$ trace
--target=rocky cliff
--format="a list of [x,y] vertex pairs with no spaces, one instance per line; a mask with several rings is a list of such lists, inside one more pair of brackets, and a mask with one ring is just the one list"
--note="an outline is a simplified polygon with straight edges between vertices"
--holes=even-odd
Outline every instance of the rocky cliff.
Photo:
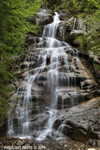
[[93,67],[89,61],[89,55],[81,51],[65,42],[73,43],[74,36],[86,34],[86,25],[83,24],[81,20],[77,21],[72,18],[69,20],[64,20],[65,13],[60,15],[61,21],[54,17],[54,21],[52,24],[52,10],[47,10],[41,9],[37,14],[35,20],[33,18],[29,18],[32,23],[32,19],[41,26],[40,33],[44,32],[42,36],[43,37],[35,36],[31,33],[27,35],[26,41],[28,46],[28,50],[20,57],[18,63],[20,66],[13,83],[16,87],[16,91],[13,97],[15,105],[14,109],[10,112],[8,120],[8,136],[12,137],[25,138],[32,138],[37,141],[43,139],[48,141],[51,140],[53,142],[60,139],[67,141],[67,136],[74,140],[79,141],[92,146],[100,146],[100,94],[99,86],[95,79]]

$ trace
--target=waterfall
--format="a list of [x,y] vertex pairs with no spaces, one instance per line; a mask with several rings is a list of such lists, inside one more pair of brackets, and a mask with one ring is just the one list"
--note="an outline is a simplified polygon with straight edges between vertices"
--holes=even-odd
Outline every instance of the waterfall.
[[[45,140],[48,136],[52,138],[53,132],[53,127],[58,115],[59,111],[59,109],[63,110],[68,105],[73,106],[75,103],[75,99],[77,104],[78,99],[78,95],[77,90],[73,87],[77,87],[76,82],[75,69],[76,65],[81,67],[82,69],[82,64],[76,56],[77,52],[74,51],[70,45],[63,41],[60,41],[56,39],[56,35],[58,26],[60,22],[59,15],[56,11],[53,19],[53,23],[46,25],[43,32],[42,37],[39,38],[39,42],[37,44],[37,54],[39,55],[31,54],[26,58],[25,62],[28,62],[27,69],[24,79],[24,89],[20,88],[18,90],[16,94],[16,95],[20,95],[20,98],[19,98],[15,109],[14,112],[9,114],[8,121],[8,131],[7,135],[11,137],[28,138],[35,138],[35,140],[40,141],[41,141]],[[41,113],[40,106],[39,108],[40,102],[40,97],[44,96],[40,93],[42,93],[45,92],[45,95],[49,93],[49,98],[50,100],[49,105],[45,106],[45,108],[42,112],[42,113],[46,113],[48,116],[44,124],[36,122],[36,120],[39,116]],[[61,125],[58,128],[59,136],[58,140],[60,138],[65,138],[65,137],[62,132],[65,125],[66,121],[63,121]],[[38,86],[44,83],[39,82],[42,80],[46,80],[47,84],[45,90],[46,91]],[[30,71],[30,67],[32,67],[32,62],[34,66],[35,61],[38,63]],[[36,112],[37,116],[33,115],[34,107],[36,108]],[[62,112],[59,117],[63,116]],[[65,98],[63,99],[60,97],[64,96]],[[45,41],[45,45],[44,46],[43,41]],[[70,53],[70,57],[69,59],[69,55]],[[61,70],[63,69],[64,71]],[[45,72],[46,69],[46,74]]]

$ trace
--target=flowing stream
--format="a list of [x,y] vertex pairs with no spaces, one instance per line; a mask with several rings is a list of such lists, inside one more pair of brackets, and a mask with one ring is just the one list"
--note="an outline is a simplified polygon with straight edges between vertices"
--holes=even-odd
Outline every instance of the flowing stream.
[[[15,110],[15,114],[11,112],[9,113],[8,126],[8,130],[7,135],[11,137],[30,138],[34,138],[38,141],[42,141],[49,137],[53,135],[53,127],[55,122],[57,118],[58,112],[64,109],[68,103],[70,106],[74,106],[75,102],[75,96],[78,97],[77,90],[73,87],[77,87],[76,81],[77,83],[77,79],[74,71],[76,64],[75,65],[76,61],[78,65],[82,71],[82,65],[78,57],[77,56],[77,51],[72,52],[72,47],[64,41],[60,41],[56,39],[57,30],[58,26],[61,21],[59,19],[59,15],[56,11],[55,13],[53,23],[46,25],[44,29],[42,37],[40,38],[36,48],[38,52],[38,56],[37,60],[41,65],[36,64],[38,66],[32,69],[33,73],[32,75],[30,71],[26,71],[28,72],[24,78],[25,82],[25,86],[23,92],[20,92],[20,88],[18,90],[16,94],[17,95],[20,93],[20,97],[16,106]],[[46,77],[45,77],[47,80],[47,84],[46,93],[49,93],[49,98],[50,100],[49,105],[46,110],[44,110],[48,116],[43,126],[42,123],[37,123],[35,128],[34,122],[32,126],[32,116],[31,118],[33,111],[33,99],[35,99],[36,103],[37,111],[37,115],[41,114],[40,113],[39,102],[39,98],[33,98],[32,92],[36,91],[37,87],[36,82],[40,82],[40,77],[45,78],[40,76],[46,67],[47,68]],[[62,121],[60,125],[57,130],[59,136],[55,139],[64,138],[66,137],[62,134],[63,128],[66,124],[66,121]],[[25,61],[30,61],[29,63],[33,61],[36,56],[32,57],[31,56],[31,60],[26,59]],[[66,99],[62,101],[61,96],[65,94]],[[73,56],[69,59],[69,55],[67,54],[71,52]],[[27,62],[27,67],[25,68],[29,69],[30,66]],[[60,115],[60,117],[64,116],[63,111]],[[63,71],[61,67],[65,68],[64,69],[64,73]],[[35,136],[33,136],[35,132],[36,130],[36,132]],[[38,49],[42,48],[39,52]],[[78,102],[78,98],[76,98],[77,100],[77,104]],[[66,52],[68,49],[68,53],[67,52]],[[45,47],[44,45],[45,42]],[[37,118],[33,119],[34,120]]]

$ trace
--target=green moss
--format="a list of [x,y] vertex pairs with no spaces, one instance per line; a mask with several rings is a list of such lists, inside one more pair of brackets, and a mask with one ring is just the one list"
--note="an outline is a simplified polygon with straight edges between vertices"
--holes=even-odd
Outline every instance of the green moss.
[[97,71],[100,71],[100,65],[95,63],[94,64],[94,65]]

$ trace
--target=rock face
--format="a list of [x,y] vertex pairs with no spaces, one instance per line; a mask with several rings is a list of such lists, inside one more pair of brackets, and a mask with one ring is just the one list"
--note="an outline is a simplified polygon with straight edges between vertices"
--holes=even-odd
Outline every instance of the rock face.
[[76,37],[81,35],[82,36],[87,35],[87,30],[88,32],[89,28],[86,23],[84,23],[82,19],[80,19],[77,17],[73,17],[68,20],[67,21],[63,20],[62,21],[59,25],[58,27],[58,31],[57,36],[58,34],[58,39],[63,40],[68,42],[72,41],[70,42],[74,44],[73,41],[74,43],[74,40]]
[[[87,143],[93,146],[99,146],[100,134],[100,130],[99,126],[100,122],[99,120],[100,108],[100,100],[98,86],[90,70],[91,66],[87,61],[89,55],[85,54],[74,48],[64,41],[66,41],[69,34],[76,37],[76,34],[84,34],[77,26],[78,31],[80,32],[76,32],[76,25],[72,34],[71,32],[73,27],[64,21],[60,23],[58,14],[54,14],[56,18],[52,24],[46,26],[44,30],[43,37],[35,37],[29,34],[26,40],[28,47],[28,52],[24,54],[24,57],[20,59],[20,72],[17,79],[15,83],[17,86],[17,93],[15,93],[14,98],[15,107],[9,115],[8,122],[8,136],[13,137],[32,138],[36,140],[41,140],[41,136],[45,140],[56,140],[61,138],[66,139],[66,136],[68,136],[75,140]],[[48,23],[51,11],[42,9],[36,14],[38,15],[37,24],[43,25]],[[65,143],[62,149],[70,148]],[[24,141],[18,140],[20,145],[24,145]],[[29,142],[26,143],[30,146]],[[54,32],[57,30],[57,33]]]
[[70,26],[72,30],[82,30],[86,32],[87,31],[87,27],[86,23],[83,22],[83,20],[77,17],[73,17],[68,20],[67,21],[67,22]]
[[45,25],[49,23],[53,20],[52,17],[51,13],[52,15],[52,11],[48,9],[41,9],[43,8],[39,9],[39,10],[36,14],[35,16],[30,16],[32,17],[27,18],[27,21],[33,24],[36,24],[41,26]]
[[92,58],[94,62],[100,65],[100,56],[95,55],[91,50],[90,54],[90,58]]
[[52,11],[48,9],[41,9],[37,12],[36,17],[36,24],[41,25],[45,25],[51,22],[52,20],[52,15],[51,17]]
[[[58,103],[57,108],[61,110],[63,106],[64,111],[65,110],[63,113],[64,120],[67,120],[65,128],[63,128],[64,132],[64,135],[70,136],[72,138],[76,140],[81,140],[82,142],[86,142],[86,137],[91,138],[95,137],[96,139],[98,135],[95,136],[95,131],[90,131],[89,127],[91,123],[92,122],[93,123],[96,121],[91,118],[93,116],[92,112],[94,112],[94,109],[90,111],[88,111],[89,113],[86,119],[84,119],[87,113],[83,107],[81,106],[76,106],[76,108],[72,107],[74,105],[76,105],[82,102],[90,99],[93,98],[96,92],[96,84],[92,77],[87,68],[86,69],[84,64],[82,64],[79,68],[78,64],[77,59],[73,60],[71,63],[72,59],[72,55],[76,55],[76,51],[74,49],[70,49],[69,52],[67,47],[65,47],[65,51],[68,55],[68,60],[70,65],[68,70],[68,65],[63,65],[62,59],[59,56],[59,59],[61,59],[60,63],[62,63],[58,66],[59,72],[59,81],[61,80],[62,81],[60,86],[58,89],[59,92],[58,97]],[[40,124],[41,128],[45,125],[47,121],[49,116],[48,111],[48,105],[50,102],[50,94],[47,89],[48,83],[47,77],[47,73],[50,68],[52,65],[49,60],[51,56],[47,57],[47,66],[41,70],[41,71],[37,76],[35,80],[35,89],[33,84],[31,91],[31,95],[30,99],[32,99],[32,107],[29,105],[28,107],[30,108],[29,111],[31,113],[31,117],[32,123],[31,121],[30,127],[33,131],[32,132],[32,136],[37,136],[37,133],[34,131],[38,129],[38,124]],[[19,77],[18,94],[18,98],[23,101],[24,97],[22,96],[25,92],[27,84],[26,80],[28,72],[29,72],[30,76],[34,74],[34,68],[38,68],[40,65],[42,60],[41,55],[41,49],[35,49],[37,48],[31,50],[25,57],[25,61],[20,64],[20,69],[21,67],[22,73]],[[13,112],[15,113],[14,124],[14,129],[15,127],[17,132],[18,122],[16,116],[20,109],[20,107],[17,107],[17,112]],[[69,77],[70,86],[72,83],[72,88],[71,90],[67,89],[68,83],[67,73],[69,72],[70,70]],[[55,125],[57,129],[62,123],[62,118],[61,118],[57,120],[61,120],[59,126]],[[70,111],[66,113],[66,110],[70,108],[71,107],[73,108]],[[43,50],[42,53],[45,54],[47,50]],[[73,67],[72,62],[73,63],[75,64],[73,69]],[[81,116],[81,111],[84,111]],[[90,122],[89,124],[89,119],[93,121]],[[82,53],[78,55],[82,56]],[[79,113],[77,113],[77,112],[79,108]],[[97,124],[93,126],[97,127]],[[95,114],[97,110],[96,108],[95,112]],[[41,58],[41,59],[38,60],[38,58]],[[96,119],[96,116],[93,117]],[[20,100],[20,104],[22,103]],[[71,118],[69,117],[71,114]],[[83,125],[83,127],[80,126]],[[97,146],[97,144],[94,145]],[[46,106],[47,108],[44,107]],[[86,127],[87,129],[84,128]]]
[[[75,107],[73,107],[67,112],[68,113],[64,112],[64,118],[63,133],[75,140],[81,141],[87,143],[88,143],[92,146],[98,146],[99,148],[100,138],[100,126],[99,128],[100,120],[100,97],[98,97],[88,101],[90,102],[82,103],[82,104]],[[55,123],[55,128],[58,128],[57,125],[59,126],[59,122],[60,118],[58,118]],[[60,123],[61,125],[61,122]]]
[[57,38],[60,40],[63,40],[68,42],[69,40],[70,33],[72,29],[72,27],[65,21],[61,21],[63,22],[59,23],[57,34]]
[[82,30],[72,30],[70,34],[71,38],[73,38],[73,39],[77,36],[81,36],[85,34]]

